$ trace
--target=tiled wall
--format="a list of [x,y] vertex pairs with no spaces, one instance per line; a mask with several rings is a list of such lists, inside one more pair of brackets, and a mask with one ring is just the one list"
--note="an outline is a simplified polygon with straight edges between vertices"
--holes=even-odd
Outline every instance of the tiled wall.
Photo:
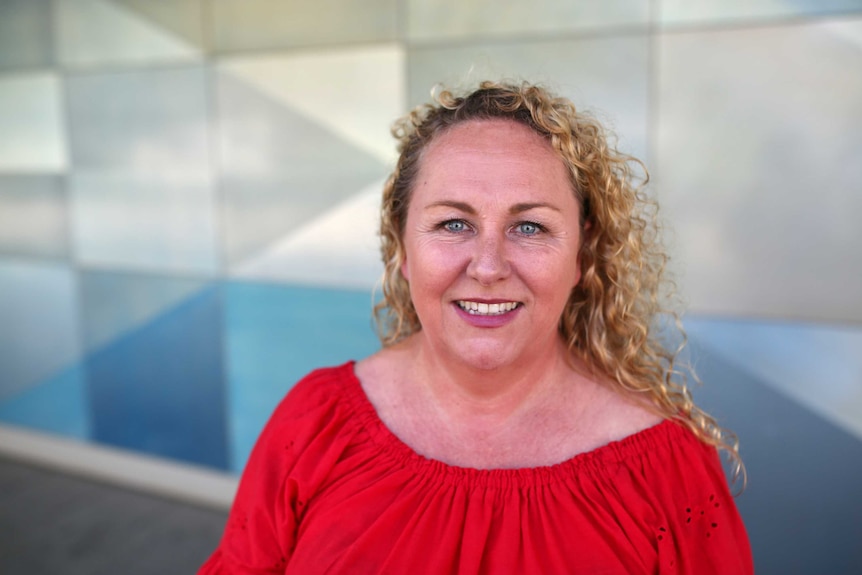
[[469,84],[490,76],[547,83],[614,126],[621,148],[647,160],[666,217],[681,291],[689,303],[692,344],[706,387],[698,393],[704,404],[740,433],[752,481],[740,503],[752,534],[759,572],[851,572],[861,564],[862,506],[862,155],[862,0],[542,0],[534,2],[475,0],[0,0],[0,421],[237,472],[268,413],[295,380],[313,367],[360,357],[378,348],[370,323],[371,291],[380,273],[374,233],[379,188],[395,157],[388,126],[395,117],[425,99],[434,83]]

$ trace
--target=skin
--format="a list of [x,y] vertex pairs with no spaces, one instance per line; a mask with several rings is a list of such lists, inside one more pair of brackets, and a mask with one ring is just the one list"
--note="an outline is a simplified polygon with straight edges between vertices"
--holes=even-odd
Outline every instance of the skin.
[[[531,467],[554,464],[654,425],[659,419],[633,401],[609,389],[569,357],[556,327],[571,291],[580,279],[579,253],[582,237],[579,209],[565,167],[548,142],[523,125],[504,119],[463,122],[437,137],[425,150],[408,211],[403,240],[405,257],[401,270],[410,285],[411,297],[423,327],[417,334],[358,363],[355,371],[380,418],[397,437],[420,454],[454,465],[479,468]],[[466,313],[463,302],[503,305],[503,313],[489,316]]]

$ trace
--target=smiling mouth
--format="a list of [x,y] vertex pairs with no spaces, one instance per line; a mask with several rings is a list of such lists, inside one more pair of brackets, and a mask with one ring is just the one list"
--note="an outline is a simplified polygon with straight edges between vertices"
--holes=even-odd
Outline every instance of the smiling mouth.
[[461,309],[472,315],[492,316],[504,314],[513,310],[519,306],[519,302],[485,303],[463,300],[458,300],[456,303]]

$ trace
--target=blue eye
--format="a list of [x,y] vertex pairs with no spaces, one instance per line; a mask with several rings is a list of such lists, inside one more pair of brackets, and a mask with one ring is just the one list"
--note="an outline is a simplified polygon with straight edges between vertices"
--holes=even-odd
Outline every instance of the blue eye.
[[535,223],[529,222],[523,222],[515,226],[518,232],[524,235],[534,235],[538,234],[541,230],[541,226]]
[[465,231],[467,225],[461,220],[450,220],[443,223],[443,227],[450,232],[457,233]]

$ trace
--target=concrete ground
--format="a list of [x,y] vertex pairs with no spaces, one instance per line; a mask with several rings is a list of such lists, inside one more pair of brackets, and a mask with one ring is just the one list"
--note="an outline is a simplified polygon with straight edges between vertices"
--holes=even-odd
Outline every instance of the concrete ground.
[[34,467],[0,458],[0,573],[7,575],[112,575],[193,574],[216,547],[228,513],[196,507]]

